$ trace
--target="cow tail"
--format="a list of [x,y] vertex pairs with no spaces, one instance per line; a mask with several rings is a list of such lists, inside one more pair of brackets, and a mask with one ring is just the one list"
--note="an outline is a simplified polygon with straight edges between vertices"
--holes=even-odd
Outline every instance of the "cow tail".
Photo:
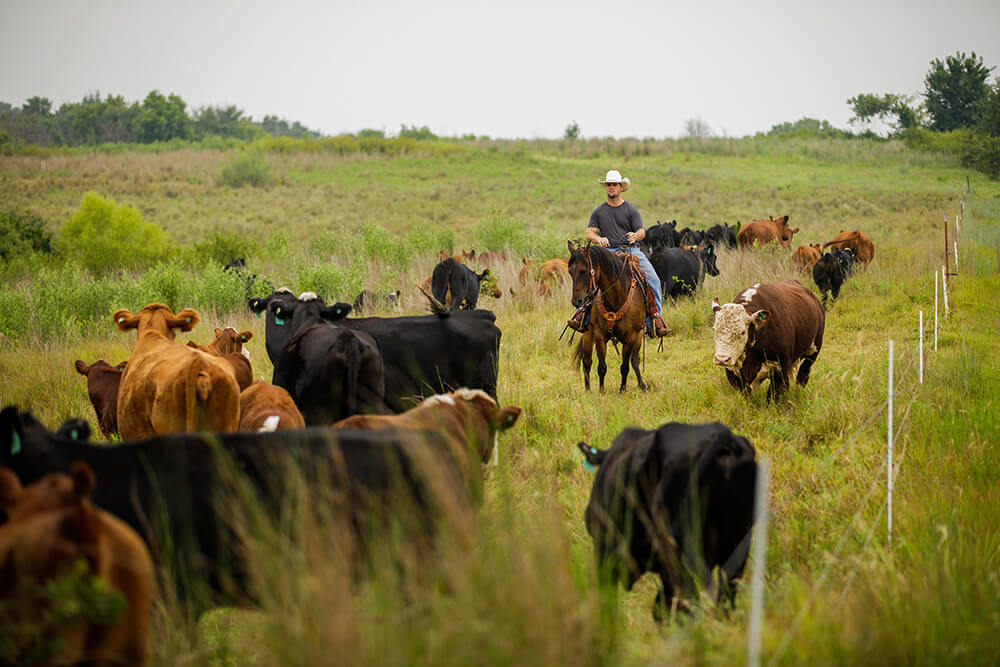
[[212,386],[212,380],[206,369],[204,360],[198,355],[188,369],[186,392],[186,432],[197,432],[202,430],[202,419],[203,407],[211,394]]

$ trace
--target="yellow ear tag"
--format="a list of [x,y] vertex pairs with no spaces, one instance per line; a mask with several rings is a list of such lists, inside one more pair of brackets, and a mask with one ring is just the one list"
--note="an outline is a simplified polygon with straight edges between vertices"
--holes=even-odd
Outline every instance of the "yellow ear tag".
[[119,318],[118,322],[120,323],[124,323],[125,319],[123,315],[122,317]]

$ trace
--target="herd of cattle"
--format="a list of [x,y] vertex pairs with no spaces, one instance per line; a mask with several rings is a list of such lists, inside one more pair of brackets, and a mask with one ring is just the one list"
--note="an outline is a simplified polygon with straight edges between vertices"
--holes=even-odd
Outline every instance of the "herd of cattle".
[[[328,304],[313,293],[296,296],[284,288],[249,300],[249,309],[264,320],[265,348],[274,370],[271,383],[254,379],[246,345],[253,333],[220,327],[209,344],[178,343],[176,333],[190,331],[200,322],[197,311],[150,304],[137,313],[119,309],[112,318],[119,331],[138,331],[130,357],[118,364],[77,361],[103,435],[122,442],[92,443],[88,421],[69,419],[53,432],[13,405],[0,413],[0,601],[22,594],[26,582],[40,584],[69,571],[80,558],[128,603],[114,622],[81,621],[67,627],[42,628],[44,637],[61,639],[61,660],[140,664],[147,656],[150,609],[158,587],[171,586],[190,611],[255,600],[249,545],[233,479],[249,485],[255,502],[277,521],[295,493],[293,478],[322,490],[353,544],[351,571],[362,571],[388,535],[402,536],[412,553],[431,555],[440,525],[464,526],[482,500],[484,473],[498,460],[497,434],[515,425],[522,409],[497,403],[501,332],[491,311],[474,308],[488,269],[477,274],[453,257],[443,257],[424,290],[433,308],[430,316],[350,317],[386,297],[363,293],[354,304]],[[662,583],[653,614],[704,589],[717,599],[734,599],[732,584],[743,572],[749,549],[756,467],[754,446],[721,423],[698,425],[670,423],[653,430],[625,428],[605,450],[579,442],[587,467],[598,467],[584,519],[603,575],[631,587],[643,572],[655,572]],[[751,390],[769,378],[771,395],[778,396],[792,377],[804,386],[822,345],[825,307],[811,291],[794,280],[749,286],[729,304],[714,303],[715,360],[735,388]],[[646,241],[653,266],[665,272],[664,294],[675,296],[697,289],[706,272],[717,276],[716,247],[751,247],[772,242],[789,249],[793,233],[784,218],[678,232],[672,222],[649,228]],[[870,238],[854,230],[794,256],[835,299],[853,262],[870,263],[874,253]],[[565,260],[554,259],[537,267],[524,259],[520,287],[547,293],[566,271]]]

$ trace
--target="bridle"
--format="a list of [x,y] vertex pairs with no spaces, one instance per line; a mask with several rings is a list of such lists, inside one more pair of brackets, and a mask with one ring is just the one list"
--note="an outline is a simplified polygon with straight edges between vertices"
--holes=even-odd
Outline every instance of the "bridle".
[[[584,306],[588,307],[596,302],[599,314],[604,318],[609,332],[613,331],[615,323],[624,317],[631,304],[638,280],[633,276],[623,303],[617,311],[609,313],[604,303],[603,294],[609,290],[601,291],[597,285],[596,274],[590,252],[591,246],[589,245],[580,252],[586,258],[590,279],[590,289],[584,302]],[[631,259],[626,250],[626,256],[623,260],[622,268],[615,281],[610,284],[608,290],[624,280],[624,276],[630,271]]]

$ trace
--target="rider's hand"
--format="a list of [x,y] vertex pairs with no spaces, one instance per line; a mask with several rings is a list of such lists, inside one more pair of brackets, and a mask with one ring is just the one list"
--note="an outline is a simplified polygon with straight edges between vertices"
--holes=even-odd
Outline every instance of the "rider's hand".
[[627,241],[630,243],[634,243],[636,240],[635,236],[636,236],[635,232],[628,232],[627,235]]
[[607,237],[599,237],[599,242],[601,247],[609,247],[610,243]]

